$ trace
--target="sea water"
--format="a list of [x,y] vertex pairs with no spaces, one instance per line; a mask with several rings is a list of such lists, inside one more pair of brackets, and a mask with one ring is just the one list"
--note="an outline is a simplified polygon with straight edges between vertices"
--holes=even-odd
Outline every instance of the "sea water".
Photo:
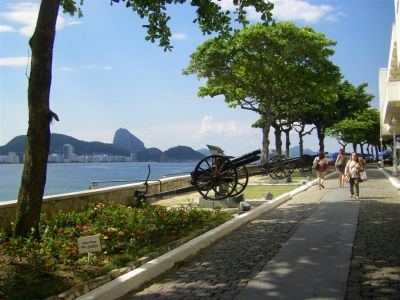
[[[150,166],[150,174],[149,179],[159,179],[165,176],[174,176],[189,174],[195,167],[197,163],[154,163],[131,162],[129,163],[70,163],[48,164],[47,173],[47,179],[45,189],[45,195],[50,195],[88,190],[91,182],[96,181],[100,182],[99,187],[125,184],[132,182],[145,181],[149,171],[148,166]],[[17,200],[23,166],[22,164],[0,164],[0,201]],[[122,182],[103,182],[106,181],[118,181]]]

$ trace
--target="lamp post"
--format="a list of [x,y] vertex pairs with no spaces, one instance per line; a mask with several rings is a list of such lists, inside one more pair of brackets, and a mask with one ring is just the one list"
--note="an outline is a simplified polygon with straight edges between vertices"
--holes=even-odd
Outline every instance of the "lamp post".
[[393,138],[393,148],[392,152],[393,158],[393,176],[397,177],[398,176],[397,161],[396,141],[396,129],[397,121],[393,115],[393,117],[391,121],[392,130]]

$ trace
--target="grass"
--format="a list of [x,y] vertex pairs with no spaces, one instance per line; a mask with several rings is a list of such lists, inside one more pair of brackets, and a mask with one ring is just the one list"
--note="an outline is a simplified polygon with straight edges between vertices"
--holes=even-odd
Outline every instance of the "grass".
[[[245,199],[258,199],[263,197],[264,193],[268,192],[272,194],[274,198],[291,191],[298,187],[300,185],[292,184],[267,185],[248,185],[244,191],[244,195]],[[301,173],[296,169],[291,176],[292,182],[301,181],[305,181],[309,178],[306,177],[308,176]],[[269,178],[268,176],[258,177],[256,181],[268,182]],[[314,171],[311,175],[311,180],[316,179],[316,175]]]
[[284,185],[274,186],[270,185],[272,186],[247,186],[244,192],[244,195],[245,199],[256,199],[263,198],[264,193],[268,192],[272,194],[274,198],[275,198],[285,193],[289,192],[298,187],[298,185]]

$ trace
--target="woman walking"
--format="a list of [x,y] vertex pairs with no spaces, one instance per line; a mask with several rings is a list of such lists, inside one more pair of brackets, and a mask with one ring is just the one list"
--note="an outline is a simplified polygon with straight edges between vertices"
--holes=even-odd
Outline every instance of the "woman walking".
[[339,187],[344,187],[345,181],[345,165],[346,167],[345,160],[345,153],[344,149],[340,149],[337,157],[335,162],[335,166],[337,170],[339,173]]
[[313,166],[315,166],[316,171],[318,180],[318,184],[320,191],[322,186],[323,189],[324,187],[323,182],[324,184],[325,175],[327,168],[327,160],[325,157],[324,153],[320,153],[319,156],[315,157],[313,164]]
[[345,176],[349,176],[350,192],[349,198],[355,196],[355,199],[359,199],[359,191],[360,175],[360,171],[364,171],[364,164],[358,159],[357,154],[358,153],[353,152],[351,156],[351,159],[347,162],[345,170]]

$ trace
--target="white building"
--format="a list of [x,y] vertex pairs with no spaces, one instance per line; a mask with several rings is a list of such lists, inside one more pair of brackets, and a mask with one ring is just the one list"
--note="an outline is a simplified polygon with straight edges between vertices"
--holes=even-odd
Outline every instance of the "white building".
[[0,163],[11,164],[18,164],[20,161],[19,156],[14,152],[9,152],[8,155],[1,155],[0,158]]
[[[379,74],[379,94],[381,123],[381,140],[394,140],[396,135],[400,136],[400,43],[400,0],[394,0],[395,16],[395,20],[393,24],[390,44],[390,48],[387,68],[380,69]],[[397,158],[394,157],[393,161],[397,163]],[[392,172],[397,174],[397,169]]]
[[63,162],[63,158],[61,154],[53,153],[48,155],[48,162],[51,163],[58,163]]
[[69,162],[73,161],[74,155],[74,149],[72,145],[68,144],[64,144],[63,147],[63,156],[64,162]]

